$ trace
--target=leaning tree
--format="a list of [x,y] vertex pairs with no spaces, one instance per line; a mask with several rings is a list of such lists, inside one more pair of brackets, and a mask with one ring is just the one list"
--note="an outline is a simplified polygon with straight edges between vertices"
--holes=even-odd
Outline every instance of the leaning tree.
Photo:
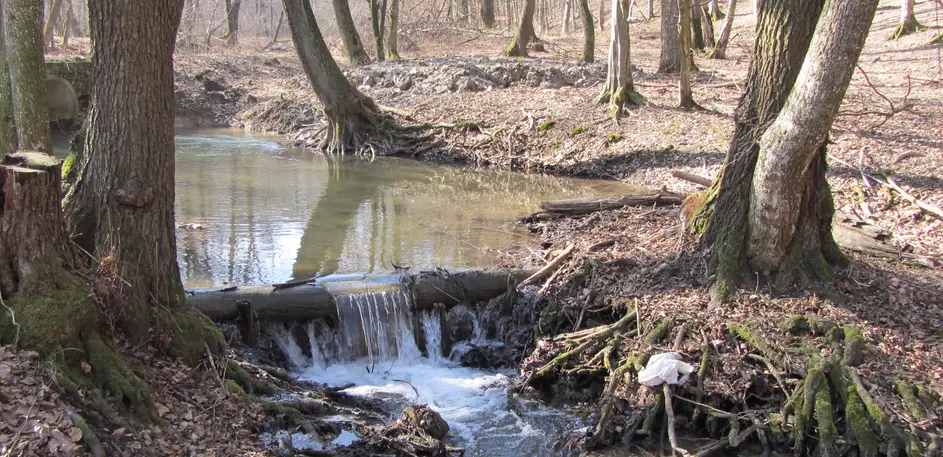
[[524,0],[523,5],[523,10],[521,16],[521,21],[519,25],[517,33],[506,51],[506,55],[510,57],[527,57],[527,46],[530,40],[535,34],[533,19],[536,7],[536,0]]
[[825,14],[820,18],[825,1],[767,0],[761,3],[757,32],[745,91],[737,108],[734,136],[720,173],[700,203],[690,201],[689,206],[697,205],[691,219],[693,230],[702,234],[701,245],[710,249],[711,296],[715,304],[724,301],[734,289],[745,281],[770,280],[775,288],[818,283],[831,277],[831,265],[843,263],[844,258],[832,236],[833,199],[825,176],[827,135],[848,85],[868,33],[878,0],[830,0]]

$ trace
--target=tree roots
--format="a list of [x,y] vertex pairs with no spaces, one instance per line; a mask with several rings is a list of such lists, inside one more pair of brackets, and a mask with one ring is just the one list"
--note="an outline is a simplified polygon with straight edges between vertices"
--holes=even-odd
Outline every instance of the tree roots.
[[[908,427],[873,397],[855,367],[864,360],[864,339],[860,330],[849,326],[841,327],[813,316],[797,316],[779,323],[777,330],[815,338],[818,346],[824,345],[833,348],[823,355],[805,338],[799,350],[772,348],[758,331],[747,323],[728,323],[729,341],[739,340],[751,352],[741,359],[744,369],[712,374],[713,352],[705,336],[699,352],[700,365],[695,378],[696,386],[646,387],[638,383],[637,374],[652,354],[666,351],[663,341],[676,328],[673,319],[665,318],[638,338],[636,330],[638,315],[633,309],[615,323],[579,330],[548,339],[537,345],[563,348],[557,354],[534,366],[521,383],[537,390],[563,381],[568,377],[590,373],[609,374],[599,395],[596,425],[582,443],[586,449],[629,444],[641,438],[647,438],[648,444],[657,443],[662,433],[674,427],[674,418],[696,433],[713,435],[718,440],[699,449],[696,455],[703,456],[738,446],[752,437],[767,450],[791,448],[798,455],[833,456],[908,456],[939,455],[939,435],[913,426]],[[931,405],[938,401],[915,384],[899,381],[895,387],[910,415],[917,420],[926,420]],[[715,392],[705,393],[705,385],[711,376],[751,376],[743,382],[751,386],[749,395],[758,398],[748,405],[746,398],[736,398]],[[680,333],[674,347],[680,348],[684,335]],[[715,383],[736,383],[732,380],[717,379]]]

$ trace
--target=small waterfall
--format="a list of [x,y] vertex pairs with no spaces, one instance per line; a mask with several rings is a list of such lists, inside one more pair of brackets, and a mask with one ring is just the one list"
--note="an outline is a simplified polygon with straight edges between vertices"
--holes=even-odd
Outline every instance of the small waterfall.
[[288,359],[292,366],[298,369],[303,369],[311,365],[311,359],[305,356],[301,348],[294,339],[290,330],[285,328],[282,324],[274,323],[267,326],[267,332],[273,339]]
[[421,355],[415,341],[411,298],[403,291],[380,291],[354,295],[347,295],[335,297],[339,320],[336,335],[338,360],[344,362],[365,358],[372,363],[398,361],[408,363],[419,359]]
[[327,360],[324,354],[326,348],[333,348],[333,332],[322,319],[308,322],[306,327],[310,349],[312,356],[311,361],[313,366],[322,369],[327,366]]
[[440,318],[437,312],[430,310],[421,311],[421,320],[424,332],[425,347],[428,359],[437,365],[443,363],[442,348],[442,344],[441,323]]

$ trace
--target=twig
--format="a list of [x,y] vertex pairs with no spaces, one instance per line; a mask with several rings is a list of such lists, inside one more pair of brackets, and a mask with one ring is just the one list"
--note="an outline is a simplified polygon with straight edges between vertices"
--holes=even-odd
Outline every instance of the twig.
[[706,178],[691,174],[679,171],[672,172],[672,176],[679,179],[697,184],[706,187],[711,187],[711,180]]
[[587,248],[587,252],[593,252],[600,249],[607,247],[613,246],[617,240],[614,239],[608,239],[595,243],[591,245]]
[[[943,210],[937,207],[924,202],[912,196],[894,182],[892,178],[886,176],[886,181],[879,178],[875,175],[858,168],[862,175],[898,193],[901,197],[917,206],[929,214],[943,221]],[[854,166],[830,153],[829,158],[848,167]]]
[[221,387],[225,390],[225,384],[219,373],[217,366],[212,355],[212,353],[208,345],[204,341],[204,346],[206,354],[208,358],[210,366]]
[[[706,457],[716,452],[730,447],[730,439],[721,439],[712,444],[698,450],[697,457]],[[737,441],[742,442],[751,434],[757,431],[760,428],[755,424],[754,424],[736,436]]]
[[779,373],[776,368],[769,359],[756,354],[748,354],[747,357],[763,362],[777,382],[777,383],[788,399],[790,394],[787,390]]
[[523,280],[520,284],[522,286],[530,285],[541,279],[549,274],[571,255],[575,249],[575,244],[570,243],[563,252],[552,261],[531,276]]
[[406,380],[394,379],[393,381],[397,382],[404,383],[410,386],[414,391],[418,400],[420,397],[420,395],[417,388],[410,382]]
[[17,346],[20,330],[20,325],[17,323],[14,311],[8,306],[4,302],[1,295],[0,297],[0,303],[8,312],[10,316],[12,323],[16,329],[15,335],[12,344],[15,348]]

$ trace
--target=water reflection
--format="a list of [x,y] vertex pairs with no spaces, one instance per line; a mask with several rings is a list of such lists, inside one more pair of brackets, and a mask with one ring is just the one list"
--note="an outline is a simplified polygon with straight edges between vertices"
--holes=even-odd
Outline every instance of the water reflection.
[[339,161],[277,144],[276,138],[220,129],[177,133],[176,196],[177,248],[182,277],[188,287],[210,287],[222,284],[262,284],[334,273],[372,273],[392,270],[392,262],[417,269],[485,267],[498,262],[494,250],[510,250],[528,241],[529,235],[512,221],[534,210],[541,199],[610,195],[631,190],[621,183],[570,179],[431,165],[396,158],[367,162],[353,158]]

